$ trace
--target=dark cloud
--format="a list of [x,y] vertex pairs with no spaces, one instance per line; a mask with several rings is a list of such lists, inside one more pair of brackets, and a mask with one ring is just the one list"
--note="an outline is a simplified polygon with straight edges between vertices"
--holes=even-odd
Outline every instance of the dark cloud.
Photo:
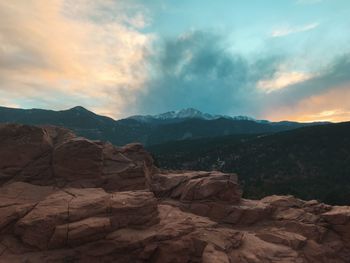
[[161,52],[157,52],[158,56],[153,58],[154,72],[153,76],[145,85],[145,92],[136,96],[136,111],[140,113],[156,113],[189,107],[193,107],[206,112],[221,114],[243,114],[263,118],[267,117],[266,113],[277,112],[283,108],[293,108],[301,101],[315,95],[322,94],[334,88],[350,82],[350,55],[345,55],[336,59],[329,65],[318,73],[311,79],[267,93],[258,88],[258,81],[263,80],[273,79],[276,73],[281,70],[280,65],[288,61],[290,57],[271,53],[259,54],[249,59],[239,54],[232,53],[229,49],[230,45],[226,42],[225,37],[211,32],[193,32],[175,39],[169,39],[165,41]]
[[324,93],[335,88],[345,86],[345,88],[350,89],[350,54],[345,54],[341,56],[336,58],[335,58],[331,64],[327,66],[328,67],[321,72],[315,77],[300,83],[293,85],[291,85],[279,91],[274,92],[266,101],[266,106],[268,105],[277,107],[282,106],[292,106],[296,104],[300,101],[304,99]]
[[155,62],[155,76],[146,85],[147,92],[138,96],[137,102],[138,112],[155,113],[188,107],[194,107],[207,112],[238,114],[244,112],[252,114],[252,109],[257,105],[253,103],[255,99],[255,84],[258,79],[271,77],[276,70],[281,58],[275,56],[262,57],[253,61],[249,61],[238,54],[234,54],[228,50],[229,46],[224,37],[210,32],[193,32],[175,39],[166,40],[161,51]]

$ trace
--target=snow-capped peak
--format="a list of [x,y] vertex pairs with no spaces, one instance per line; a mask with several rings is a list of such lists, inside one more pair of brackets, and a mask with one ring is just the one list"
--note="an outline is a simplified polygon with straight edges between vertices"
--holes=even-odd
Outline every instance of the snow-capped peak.
[[157,115],[152,116],[156,119],[177,119],[190,118],[209,119],[213,119],[213,116],[207,113],[203,113],[200,111],[196,109],[192,108],[188,108],[184,109],[176,111],[172,111]]
[[192,108],[187,108],[175,111],[171,111],[156,115],[138,115],[129,117],[128,119],[132,119],[144,122],[146,122],[158,120],[165,120],[186,119],[197,119],[212,120],[222,118],[230,119],[235,120],[243,120],[256,121],[255,119],[247,116],[235,116],[233,117],[225,115],[213,115],[208,113],[204,113],[196,109]]

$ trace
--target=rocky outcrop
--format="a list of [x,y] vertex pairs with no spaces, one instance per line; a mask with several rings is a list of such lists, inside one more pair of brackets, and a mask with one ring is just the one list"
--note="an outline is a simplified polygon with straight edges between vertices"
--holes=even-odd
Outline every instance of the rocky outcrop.
[[153,175],[150,188],[158,197],[170,197],[173,199],[178,199],[185,202],[200,201],[204,200],[209,201],[223,201],[232,204],[240,203],[241,193],[237,181],[237,176],[234,174],[224,174],[220,172],[186,172],[181,174],[167,173],[158,173]]
[[54,185],[58,187],[65,187],[70,186],[78,188],[100,187],[108,191],[133,190],[147,189],[147,179],[154,168],[151,156],[138,144],[132,144],[121,147],[115,147],[109,143],[105,143],[98,141],[92,141],[81,137],[77,137],[68,130],[52,126],[38,127],[13,124],[7,125],[0,125],[0,183],[19,181],[23,181],[39,185]]
[[166,262],[228,262],[350,262],[350,207],[333,207],[314,200],[304,201],[291,196],[271,196],[258,200],[242,199],[236,175],[217,172],[161,172],[154,167],[151,156],[138,144],[116,147],[110,144],[77,137],[67,130],[54,127],[35,127],[15,125],[0,126],[0,172],[2,185],[0,189],[0,262]]

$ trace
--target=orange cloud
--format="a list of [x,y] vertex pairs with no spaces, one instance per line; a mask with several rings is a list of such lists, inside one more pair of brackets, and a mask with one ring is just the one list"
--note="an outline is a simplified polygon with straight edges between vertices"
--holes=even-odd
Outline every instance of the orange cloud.
[[295,105],[294,106],[284,107],[272,110],[266,114],[266,118],[277,121],[278,120],[291,120],[303,122],[324,121],[340,122],[345,121],[350,121],[350,86],[342,86],[331,89],[326,92],[322,94],[316,95],[306,99],[302,100]]
[[293,85],[298,83],[303,82],[315,76],[313,75],[308,73],[300,72],[293,71],[289,72],[277,71],[272,79],[264,80],[262,80],[257,83],[257,87],[262,90],[268,93],[288,87],[289,85]]
[[[57,94],[65,96],[67,100],[60,101],[60,105],[51,105],[51,108],[60,107],[64,108],[72,106],[78,103],[69,99],[74,96],[81,99],[80,104],[84,105],[84,100],[88,98],[90,108],[99,112],[107,108],[112,116],[117,117],[126,110],[127,102],[133,99],[132,92],[140,89],[148,74],[145,65],[145,58],[148,48],[152,42],[153,36],[137,31],[147,23],[139,11],[128,19],[123,12],[124,8],[118,1],[104,0],[83,0],[75,1],[53,0],[19,0],[17,1],[0,1],[0,95],[6,98],[7,104],[16,104],[17,99],[30,98],[34,100],[46,96],[48,102]],[[106,12],[114,7],[118,12],[108,14],[100,13],[100,17],[111,16],[107,21],[101,21],[89,17],[92,8],[97,12]],[[104,8],[98,8],[100,4]]]

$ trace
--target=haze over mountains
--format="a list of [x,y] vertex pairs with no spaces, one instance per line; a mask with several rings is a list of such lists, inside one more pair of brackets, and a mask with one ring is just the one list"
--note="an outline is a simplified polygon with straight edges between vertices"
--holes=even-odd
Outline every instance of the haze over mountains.
[[80,135],[92,139],[107,140],[117,145],[123,145],[127,143],[140,142],[146,145],[152,145],[166,142],[168,141],[190,139],[223,136],[234,134],[264,134],[271,133],[293,129],[305,126],[320,124],[318,123],[276,122],[270,122],[263,120],[256,120],[252,118],[244,116],[237,116],[233,117],[207,114],[191,108],[161,114],[152,116],[132,116],[128,118],[120,120],[114,120],[108,117],[98,115],[82,107],[78,106],[67,110],[57,111],[38,109],[17,109],[4,107],[0,107],[0,123],[9,122],[36,125],[45,125],[47,124],[61,126],[68,128]]

